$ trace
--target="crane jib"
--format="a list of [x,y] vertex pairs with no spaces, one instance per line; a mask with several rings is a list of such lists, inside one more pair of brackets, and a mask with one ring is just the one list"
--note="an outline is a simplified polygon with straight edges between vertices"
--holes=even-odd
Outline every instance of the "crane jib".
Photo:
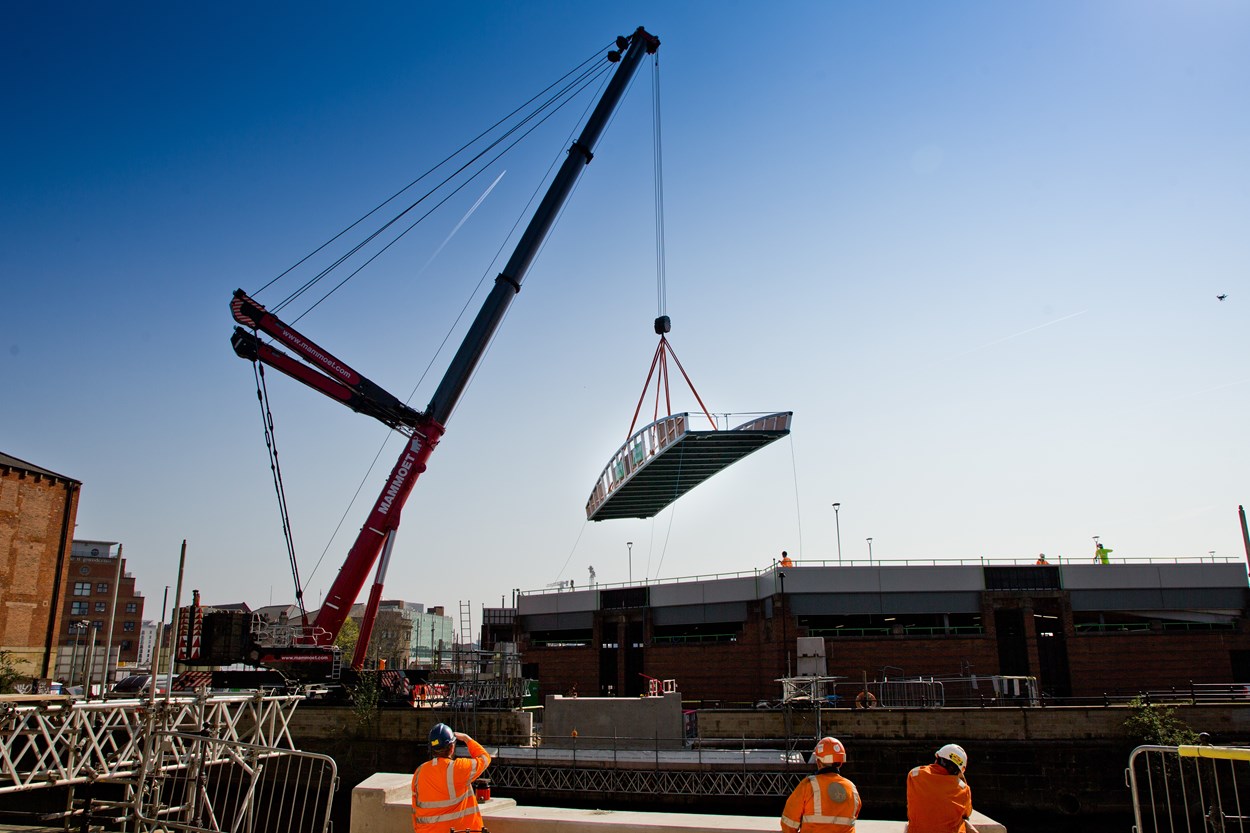
[[[640,27],[629,37],[617,37],[618,51],[607,56],[617,67],[540,203],[441,380],[425,412],[414,411],[285,324],[239,289],[231,306],[236,321],[246,327],[270,334],[325,374],[320,380],[293,360],[273,357],[280,351],[260,349],[243,339],[240,354],[272,365],[325,394],[391,425],[412,428],[412,434],[329,591],[309,634],[303,638],[331,647],[388,539],[397,528],[403,506],[444,431],[444,426],[490,343],[509,306],[577,182],[593,156],[594,147],[608,125],[645,54],[656,53],[661,41]],[[360,633],[370,633],[381,585],[370,596]],[[347,398],[336,388],[341,383],[358,395]],[[364,654],[358,650],[353,667]]]

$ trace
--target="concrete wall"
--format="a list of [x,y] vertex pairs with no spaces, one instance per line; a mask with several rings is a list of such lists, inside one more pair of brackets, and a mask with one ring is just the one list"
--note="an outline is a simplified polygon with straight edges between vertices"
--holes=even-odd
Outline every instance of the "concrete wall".
[[[1092,739],[1129,742],[1122,727],[1130,712],[1126,706],[1109,707],[1057,707],[1041,709],[1008,708],[919,710],[872,709],[868,710],[832,709],[821,711],[819,728],[815,711],[785,713],[779,710],[753,711],[746,710],[718,711],[702,710],[697,713],[698,735],[701,740],[724,740],[786,737],[788,720],[790,737],[834,736],[844,739],[859,737],[901,740],[929,740],[942,743],[971,739],[994,741],[1076,741]],[[1195,730],[1223,738],[1250,739],[1250,703],[1176,707],[1176,715]]]
[[681,697],[678,692],[656,697],[634,698],[612,698],[547,696],[543,718],[543,743],[547,746],[572,746],[574,730],[581,746],[596,738],[616,740],[618,748],[684,748]]
[[[644,831],[648,833],[750,833],[779,830],[778,817],[770,817],[590,810],[519,806],[512,800],[493,798],[481,806],[485,825],[494,833],[626,833],[630,831]],[[352,793],[350,833],[408,833],[411,829],[410,774],[377,773],[355,787]],[[904,821],[861,819],[856,826],[858,833],[906,833]],[[979,813],[974,813],[972,821],[980,833],[1005,833],[1005,827]]]

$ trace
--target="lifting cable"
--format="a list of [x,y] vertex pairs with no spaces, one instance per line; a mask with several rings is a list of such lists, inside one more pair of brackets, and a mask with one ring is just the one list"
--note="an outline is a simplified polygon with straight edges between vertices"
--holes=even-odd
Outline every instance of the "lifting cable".
[[642,406],[653,378],[657,381],[652,422],[659,420],[661,388],[663,390],[666,415],[672,414],[668,366],[668,357],[672,357],[691,392],[714,430],[719,428],[665,335],[671,330],[671,321],[666,312],[666,291],[667,285],[663,174],[659,57],[657,53],[653,58],[653,80],[652,85],[654,206],[656,230],[657,315],[653,328],[660,338],[645,382],[626,436],[627,440],[633,436]]
[[290,273],[407,191],[464,153],[544,95],[551,94],[478,152],[363,239],[271,308],[275,313],[280,312],[366,246],[473,166],[515,134],[520,133],[496,155],[406,228],[401,231],[363,264],[292,321],[297,322],[427,217],[532,132],[611,69],[611,64],[604,60],[601,52],[594,58],[588,59],[462,146],[263,286],[261,291]]
[[[487,162],[331,289],[294,319],[293,323],[300,320],[445,203],[585,90],[610,72],[611,63],[603,58],[605,49],[601,48],[568,72],[320,245],[257,290],[257,295],[297,269],[389,204],[530,107],[528,112],[480,151],[409,205],[273,307],[275,313],[284,309],[359,251],[516,133],[515,138]],[[262,365],[254,359],[253,364],[266,441],[283,530],[302,619],[307,618],[289,513],[276,444],[273,419]],[[330,548],[328,544],[313,569],[314,574]],[[382,452],[380,447],[369,472]],[[254,329],[253,334],[259,341],[260,333]],[[416,394],[417,384],[408,401]]]
[[[301,621],[306,622],[307,614],[303,599],[303,589],[300,578],[283,481],[281,474],[273,419],[268,396],[263,364],[258,361],[253,361],[254,374],[257,384],[257,397],[261,410],[266,443],[279,506],[282,527],[294,581],[296,601],[299,608]],[[254,335],[260,335],[255,330]]]

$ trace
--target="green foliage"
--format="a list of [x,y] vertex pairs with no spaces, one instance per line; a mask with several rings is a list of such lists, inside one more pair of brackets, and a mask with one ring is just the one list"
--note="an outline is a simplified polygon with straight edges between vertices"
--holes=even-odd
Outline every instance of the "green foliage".
[[0,650],[0,693],[13,693],[15,683],[24,676],[17,670],[13,654],[9,651]]
[[366,726],[378,715],[380,698],[380,687],[377,673],[370,671],[360,671],[357,676],[355,683],[349,687],[351,703],[358,725]]
[[353,655],[360,632],[360,626],[357,621],[349,617],[343,623],[334,644],[342,650],[344,656],[350,657]]
[[1142,744],[1170,746],[1191,745],[1198,743],[1198,735],[1182,720],[1176,716],[1174,707],[1150,703],[1139,696],[1130,701],[1129,706],[1132,712],[1123,725],[1127,733]]

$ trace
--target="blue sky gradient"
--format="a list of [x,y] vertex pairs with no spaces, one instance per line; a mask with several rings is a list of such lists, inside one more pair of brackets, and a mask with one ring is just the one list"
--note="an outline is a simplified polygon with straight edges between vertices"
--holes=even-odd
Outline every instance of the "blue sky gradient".
[[[1249,493],[1250,311],[1250,4],[1230,2],[958,3],[526,3],[8,4],[0,11],[5,100],[0,261],[5,297],[0,356],[0,450],[84,481],[77,537],[118,540],[153,605],[175,580],[180,540],[188,539],[188,580],[210,602],[292,600],[250,367],[231,353],[228,301],[237,286],[253,292],[455,148],[621,34],[643,25],[660,37],[668,303],[676,352],[713,412],[795,411],[794,433],[696,489],[653,521],[584,522],[585,497],[625,435],[655,344],[656,293],[649,66],[641,72],[453,418],[405,513],[385,595],[473,609],[560,579],[614,581],[755,569],[786,550],[802,559],[837,559],[833,502],[839,500],[843,559],[880,559],[1091,557],[1095,534],[1123,557],[1242,556],[1236,512]],[[467,322],[519,212],[573,128],[568,122],[538,130],[531,142],[298,323],[303,332],[400,397],[424,408]],[[311,606],[328,586],[400,448],[382,427],[272,373],[269,377],[285,479]],[[472,202],[502,173],[498,187],[453,235]]]

